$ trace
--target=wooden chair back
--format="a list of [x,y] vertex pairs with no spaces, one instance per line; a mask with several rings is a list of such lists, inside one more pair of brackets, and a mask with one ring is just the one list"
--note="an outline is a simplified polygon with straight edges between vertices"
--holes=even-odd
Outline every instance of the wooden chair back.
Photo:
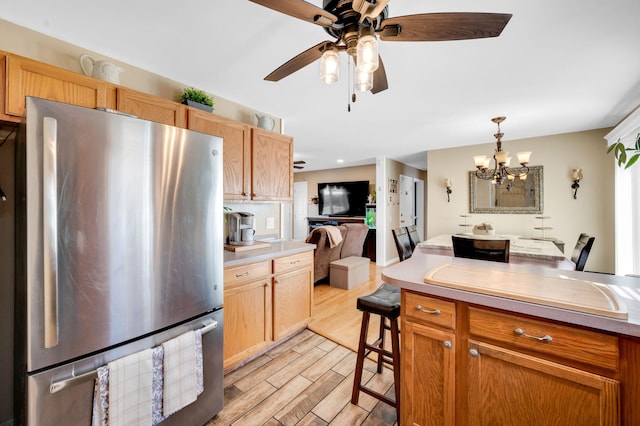
[[494,239],[484,239],[468,238],[452,235],[453,248],[455,257],[467,258],[508,263],[509,262],[510,240]]

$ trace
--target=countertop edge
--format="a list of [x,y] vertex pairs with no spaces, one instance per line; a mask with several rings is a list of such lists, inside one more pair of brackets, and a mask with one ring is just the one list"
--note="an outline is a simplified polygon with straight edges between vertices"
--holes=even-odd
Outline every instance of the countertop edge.
[[[629,312],[627,320],[623,320],[544,305],[464,290],[424,283],[423,278],[427,270],[439,265],[452,262],[452,258],[447,256],[424,254],[387,268],[383,270],[381,274],[384,281],[400,288],[413,291],[427,295],[436,296],[487,307],[500,309],[514,313],[534,316],[539,318],[552,320],[632,337],[640,337],[640,319],[637,314],[640,304],[626,299],[622,299]],[[537,268],[533,273],[552,276],[559,273],[587,280],[594,280],[594,274],[571,271],[559,271],[548,268]],[[640,280],[636,280],[637,284],[628,278],[613,276],[602,276],[596,275],[598,282],[611,286],[620,285],[611,281],[620,281],[624,283],[632,283],[640,290]],[[527,267],[506,264],[505,268],[525,271]],[[453,262],[465,263],[470,260],[454,258]],[[478,262],[473,264],[478,267]]]
[[256,249],[239,252],[233,252],[225,250],[223,264],[224,268],[268,260],[279,257],[287,256],[313,250],[316,248],[316,244],[310,244],[303,241],[291,240],[292,241],[273,242],[270,247]]

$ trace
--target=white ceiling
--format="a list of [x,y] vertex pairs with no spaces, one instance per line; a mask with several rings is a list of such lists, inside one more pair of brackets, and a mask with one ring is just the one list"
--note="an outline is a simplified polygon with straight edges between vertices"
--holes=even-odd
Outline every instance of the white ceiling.
[[[426,170],[426,150],[491,142],[496,128],[490,119],[501,114],[509,117],[503,125],[504,141],[613,126],[640,104],[640,0],[523,0],[472,0],[442,1],[390,0],[389,17],[432,12],[493,12],[514,14],[499,38],[443,42],[379,42],[390,88],[377,94],[359,93],[357,101],[347,113],[348,92],[345,54],[341,55],[342,72],[340,82],[329,86],[320,82],[317,62],[278,82],[264,82],[263,77],[297,54],[322,41],[331,39],[321,27],[278,13],[246,0],[157,0],[115,0],[98,2],[82,0],[0,0],[1,18],[85,48],[284,119],[286,133],[295,138],[295,159],[307,161],[305,171],[372,163],[378,155],[401,160]],[[312,0],[313,4],[322,7],[322,0]]]

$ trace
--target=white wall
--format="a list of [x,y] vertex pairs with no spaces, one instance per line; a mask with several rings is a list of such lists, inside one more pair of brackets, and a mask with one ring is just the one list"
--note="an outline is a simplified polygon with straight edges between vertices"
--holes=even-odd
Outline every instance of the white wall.
[[[604,136],[610,128],[596,130],[503,142],[503,149],[513,154],[520,151],[532,151],[530,165],[542,165],[544,169],[544,216],[551,216],[544,224],[555,229],[546,232],[545,236],[555,237],[565,242],[565,255],[570,256],[579,234],[584,232],[597,237],[586,266],[586,270],[614,273],[614,163],[606,151]],[[490,155],[495,149],[495,143],[476,145],[428,152],[427,229],[426,239],[441,234],[463,232],[461,215],[469,212],[469,191],[468,172],[474,169],[473,155]],[[532,229],[540,224],[540,220],[535,219],[536,214],[473,214],[467,221],[471,224],[491,222],[497,232],[531,236],[541,236],[540,232]],[[573,199],[571,174],[573,168],[582,168],[584,176],[577,194],[577,199]],[[453,193],[448,204],[444,184],[445,176],[453,180]]]

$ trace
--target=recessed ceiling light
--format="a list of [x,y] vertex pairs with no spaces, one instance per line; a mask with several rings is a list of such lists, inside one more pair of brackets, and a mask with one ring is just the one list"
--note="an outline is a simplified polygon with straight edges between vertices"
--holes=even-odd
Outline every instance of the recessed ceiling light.
[[337,163],[342,163],[345,161],[343,159],[339,159],[338,158]]

